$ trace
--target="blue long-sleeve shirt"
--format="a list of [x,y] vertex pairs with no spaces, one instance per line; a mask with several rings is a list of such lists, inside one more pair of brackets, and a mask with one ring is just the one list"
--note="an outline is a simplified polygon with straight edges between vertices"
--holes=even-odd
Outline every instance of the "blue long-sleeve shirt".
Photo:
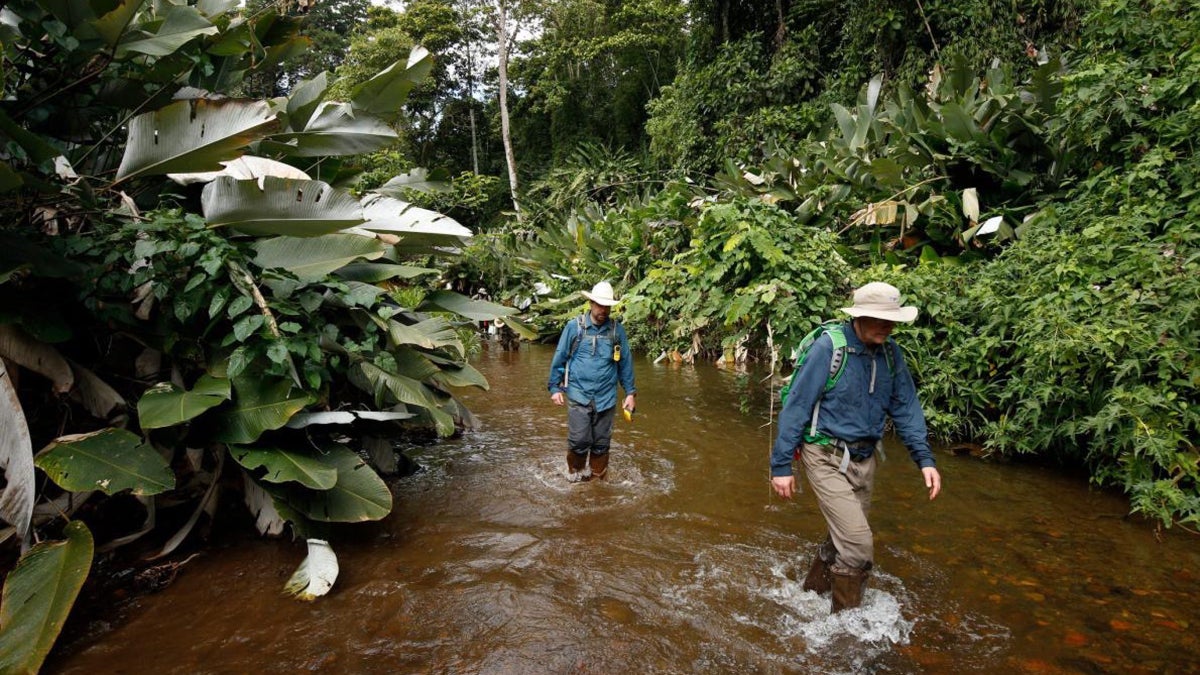
[[[770,463],[772,476],[791,476],[794,449],[803,442],[805,434],[809,433],[815,404],[821,398],[817,427],[819,433],[851,444],[873,442],[882,437],[887,415],[891,416],[896,430],[914,462],[921,468],[935,466],[924,417],[911,375],[900,351],[890,339],[882,348],[870,349],[855,335],[851,322],[843,324],[847,347],[842,374],[832,390],[824,392],[833,350],[832,340],[826,335],[821,335],[794,376],[787,400],[779,415],[779,429],[773,445]],[[888,364],[884,349],[893,349],[892,369]]]
[[[636,393],[632,358],[626,333],[622,325],[617,322],[613,331],[609,324],[615,320],[610,317],[604,324],[594,326],[590,313],[584,315],[583,336],[567,364],[567,357],[579,331],[578,321],[574,319],[567,323],[562,332],[551,365],[548,388],[551,393],[564,392],[570,400],[584,404],[593,403],[596,411],[604,411],[616,406],[618,381],[627,395]],[[613,361],[613,333],[621,351],[621,361]],[[563,386],[564,378],[568,382]]]

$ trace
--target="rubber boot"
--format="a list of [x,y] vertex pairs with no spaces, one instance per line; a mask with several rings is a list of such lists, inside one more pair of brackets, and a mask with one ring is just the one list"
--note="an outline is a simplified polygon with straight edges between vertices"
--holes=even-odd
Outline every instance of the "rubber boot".
[[591,454],[589,462],[590,467],[591,477],[597,480],[604,480],[609,460],[609,455],[607,452],[603,454]]
[[867,570],[851,568],[831,567],[832,596],[831,603],[831,614],[844,610],[859,607],[862,601],[868,574]]
[[567,455],[567,460],[568,472],[567,477],[569,482],[576,482],[585,481],[590,477],[590,473],[587,468],[587,455],[581,455],[572,451],[568,450]]
[[810,568],[802,586],[804,590],[822,594],[830,591],[832,587],[830,568],[829,562],[822,557],[824,551],[820,549],[814,557]]

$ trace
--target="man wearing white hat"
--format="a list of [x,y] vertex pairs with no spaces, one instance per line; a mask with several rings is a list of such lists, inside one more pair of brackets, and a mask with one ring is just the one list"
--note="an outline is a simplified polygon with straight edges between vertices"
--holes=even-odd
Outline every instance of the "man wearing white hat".
[[860,606],[873,558],[873,537],[868,521],[877,455],[887,416],[891,416],[896,432],[921,471],[931,501],[940,493],[941,482],[927,437],[925,421],[910,372],[895,341],[889,337],[896,322],[914,322],[919,311],[915,307],[903,306],[900,292],[888,283],[871,282],[854,291],[853,306],[842,309],[852,320],[825,333],[814,342],[793,377],[790,391],[779,417],[779,429],[770,457],[772,485],[777,495],[789,500],[797,489],[791,466],[794,456],[804,466],[828,528],[828,536],[817,553],[804,582],[804,589],[821,593],[831,590],[831,612]]
[[618,382],[626,394],[622,407],[631,414],[635,407],[634,375],[627,336],[621,323],[609,317],[611,307],[617,303],[611,284],[601,280],[589,292],[583,290],[582,295],[590,301],[590,311],[567,323],[563,329],[552,361],[548,386],[552,400],[557,406],[568,405],[568,450],[567,455],[568,481],[575,482],[591,478],[604,479],[608,465],[611,436],[617,401]]

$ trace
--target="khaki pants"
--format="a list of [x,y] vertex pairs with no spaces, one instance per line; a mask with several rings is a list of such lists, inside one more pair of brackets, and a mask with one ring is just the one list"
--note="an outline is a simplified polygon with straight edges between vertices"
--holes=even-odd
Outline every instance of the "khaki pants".
[[801,458],[810,484],[818,500],[819,507],[827,523],[830,539],[837,551],[834,569],[866,569],[873,561],[873,537],[868,521],[876,464],[875,454],[860,462],[850,462],[845,475],[838,470],[843,451],[830,452],[826,446],[804,443]]

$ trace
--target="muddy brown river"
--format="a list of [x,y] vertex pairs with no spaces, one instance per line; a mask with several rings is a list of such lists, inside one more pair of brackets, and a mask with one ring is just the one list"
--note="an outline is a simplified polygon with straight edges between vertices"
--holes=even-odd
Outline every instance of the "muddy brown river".
[[800,589],[800,579],[825,530],[809,487],[791,504],[774,497],[768,486],[768,394],[755,377],[703,365],[678,367],[636,360],[639,408],[633,424],[617,421],[608,483],[567,484],[564,475],[566,411],[551,404],[544,387],[552,349],[537,345],[506,353],[493,346],[477,361],[492,390],[463,392],[482,430],[408,451],[424,470],[394,483],[395,512],[381,523],[352,527],[333,541],[342,573],[331,594],[309,604],[286,598],[281,588],[305,554],[303,543],[264,540],[210,549],[186,565],[172,586],[134,601],[110,624],[100,624],[51,656],[44,673],[483,673],[1200,673],[1199,537],[1176,528],[1157,534],[1151,524],[1127,517],[1122,497],[1090,489],[1084,478],[1028,466],[999,464],[938,452],[944,494],[930,503],[919,473],[902,448],[892,444],[878,476],[872,521],[876,534],[876,569],[861,609],[830,617],[829,600]]

